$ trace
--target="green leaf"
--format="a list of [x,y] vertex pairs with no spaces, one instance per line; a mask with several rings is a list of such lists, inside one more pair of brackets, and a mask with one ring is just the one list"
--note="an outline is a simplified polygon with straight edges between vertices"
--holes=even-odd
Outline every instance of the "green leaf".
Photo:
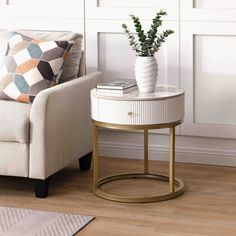
[[130,16],[133,22],[137,36],[130,32],[129,28],[126,24],[122,24],[122,28],[123,28],[125,33],[128,37],[129,43],[133,50],[135,50],[138,55],[144,56],[148,56],[152,55],[153,56],[159,49],[169,35],[174,33],[174,31],[170,30],[166,30],[161,33],[163,34],[158,35],[157,33],[159,28],[162,24],[162,17],[168,14],[164,11],[160,10],[152,20],[152,22],[150,26],[150,29],[145,33],[142,27],[139,17],[136,16],[131,14]]

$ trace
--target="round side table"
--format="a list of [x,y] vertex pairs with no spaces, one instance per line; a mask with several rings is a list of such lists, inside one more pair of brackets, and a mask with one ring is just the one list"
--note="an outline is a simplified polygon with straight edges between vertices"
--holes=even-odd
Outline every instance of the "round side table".
[[[110,96],[100,93],[98,94],[96,89],[91,90],[91,111],[93,126],[93,147],[94,169],[94,177],[93,190],[96,195],[105,199],[121,202],[134,202],[134,203],[162,201],[174,198],[180,195],[184,192],[184,185],[183,181],[175,177],[175,127],[182,123],[184,116],[184,90],[171,86],[157,86],[155,93],[141,93],[137,90],[131,92],[120,96]],[[99,165],[98,142],[98,137],[99,127],[118,130],[123,130],[127,131],[132,130],[144,130],[144,170],[142,173],[136,172],[114,175],[99,179]],[[109,182],[124,179],[131,179],[134,178],[154,179],[169,182],[169,192],[158,195],[149,197],[131,197],[111,194],[106,192],[101,189],[101,186]],[[148,153],[148,130],[153,129],[162,129],[165,128],[170,128],[169,165],[169,176],[149,172]]]

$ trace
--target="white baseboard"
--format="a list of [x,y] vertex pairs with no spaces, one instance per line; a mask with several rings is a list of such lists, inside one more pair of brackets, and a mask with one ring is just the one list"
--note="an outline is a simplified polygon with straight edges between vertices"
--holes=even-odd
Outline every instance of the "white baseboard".
[[[215,149],[198,148],[184,147],[176,146],[176,161],[179,162],[191,163],[202,164],[218,165],[227,166],[236,166],[236,151],[229,150]],[[113,142],[106,142],[102,141],[99,145],[100,145],[100,155],[105,156],[124,158],[135,159],[143,159],[143,146],[136,144],[123,143]],[[168,147],[163,145],[149,145],[149,160],[157,160],[168,161]]]

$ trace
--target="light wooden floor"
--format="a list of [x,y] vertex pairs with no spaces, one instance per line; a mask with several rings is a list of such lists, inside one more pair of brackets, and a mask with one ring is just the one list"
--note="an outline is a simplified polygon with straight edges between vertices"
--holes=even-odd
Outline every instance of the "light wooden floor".
[[[82,172],[78,170],[77,165],[73,165],[56,174],[52,179],[50,189],[50,196],[45,199],[36,199],[33,194],[33,185],[29,180],[21,178],[5,177],[0,177],[0,205],[52,211],[92,215],[97,218],[78,234],[84,236],[168,236],[172,235],[177,236],[202,236],[206,235],[215,236],[236,236],[236,168],[185,164],[177,164],[176,171],[178,177],[184,180],[186,188],[184,195],[172,200],[163,202],[143,204],[128,204],[112,202],[98,198],[92,192],[92,171]],[[117,182],[112,185],[110,184],[105,188],[111,192],[127,194],[143,194],[147,195],[148,192],[163,191],[165,185],[158,182],[151,181],[149,182],[132,180],[128,181]],[[142,161],[122,159],[103,158],[101,161],[101,167],[103,174],[113,173],[116,171],[141,170]],[[151,161],[152,170],[156,170],[163,173],[167,166],[164,162]],[[138,184],[143,185],[145,187],[137,189]],[[160,185],[160,189],[156,188]]]

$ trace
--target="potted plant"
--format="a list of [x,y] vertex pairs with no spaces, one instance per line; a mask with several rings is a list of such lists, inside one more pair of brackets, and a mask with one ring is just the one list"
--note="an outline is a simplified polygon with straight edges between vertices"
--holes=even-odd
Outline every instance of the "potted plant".
[[131,32],[126,24],[122,24],[122,28],[123,28],[128,37],[129,43],[132,48],[136,53],[137,56],[135,66],[135,75],[137,82],[138,87],[140,92],[154,92],[156,84],[157,78],[157,63],[154,55],[159,49],[166,39],[170,34],[175,32],[171,30],[164,30],[161,34],[157,35],[158,29],[162,24],[162,17],[168,14],[161,10],[156,13],[156,17],[152,21],[150,28],[147,32],[144,32],[142,25],[140,21],[139,17],[132,15],[131,16],[135,29],[137,36]]

